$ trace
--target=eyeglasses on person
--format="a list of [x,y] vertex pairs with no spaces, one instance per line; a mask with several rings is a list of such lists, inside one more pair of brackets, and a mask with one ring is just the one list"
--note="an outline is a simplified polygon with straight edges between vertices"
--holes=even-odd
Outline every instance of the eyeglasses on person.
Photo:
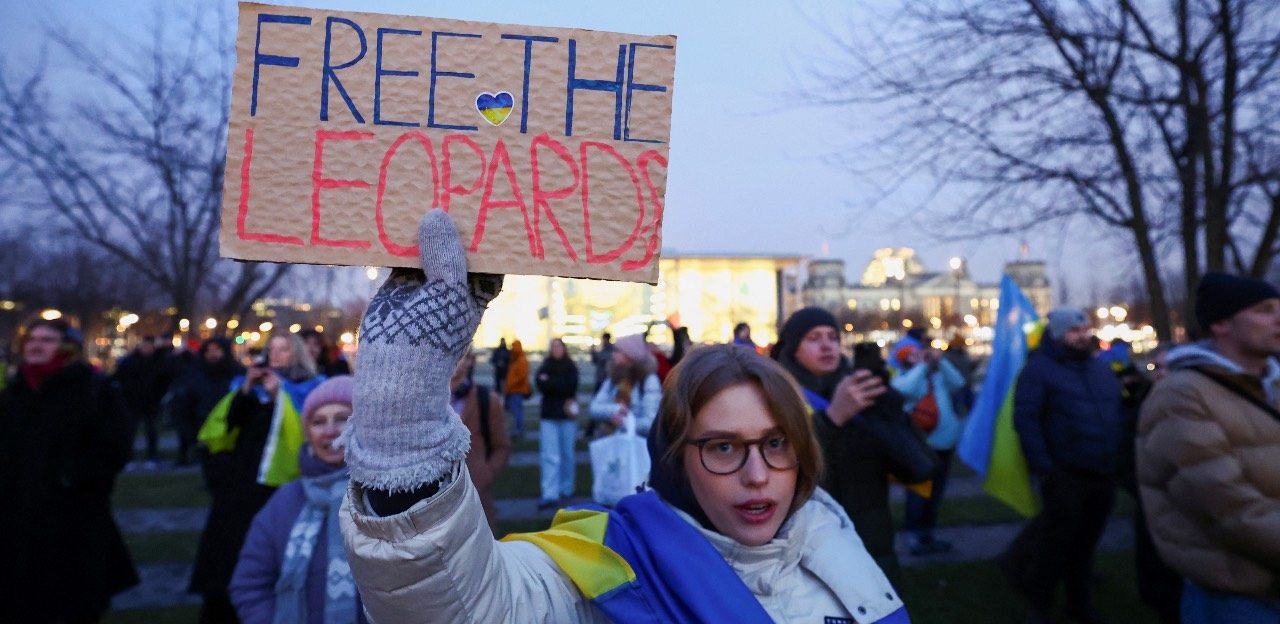
[[758,447],[762,458],[767,466],[775,470],[788,470],[796,467],[799,462],[794,450],[784,434],[773,434],[762,438],[750,439],[726,438],[721,437],[703,438],[687,442],[691,445],[698,447],[701,463],[706,470],[716,475],[728,475],[737,472],[746,464],[751,446]]

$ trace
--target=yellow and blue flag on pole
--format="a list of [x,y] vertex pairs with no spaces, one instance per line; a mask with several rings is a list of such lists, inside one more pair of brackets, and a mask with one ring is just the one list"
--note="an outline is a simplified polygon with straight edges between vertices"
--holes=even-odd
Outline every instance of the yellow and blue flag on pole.
[[1029,472],[1013,423],[1013,395],[1018,376],[1025,362],[1031,343],[1038,338],[1037,323],[1039,319],[1033,305],[1009,275],[1002,278],[991,359],[980,391],[957,449],[960,458],[983,478],[983,490],[1028,518],[1036,513],[1037,505],[1030,483]]

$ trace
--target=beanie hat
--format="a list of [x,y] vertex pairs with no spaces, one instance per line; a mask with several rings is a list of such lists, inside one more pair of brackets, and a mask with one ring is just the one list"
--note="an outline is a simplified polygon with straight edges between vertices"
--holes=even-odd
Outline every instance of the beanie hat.
[[317,386],[309,393],[305,399],[301,415],[303,424],[307,423],[317,410],[326,405],[334,403],[340,403],[350,406],[352,402],[354,377],[350,375],[340,375],[328,379]]
[[828,310],[816,307],[807,307],[793,313],[784,324],[772,355],[776,359],[781,355],[785,355],[787,359],[793,358],[804,336],[815,327],[828,326],[839,329],[835,318]]
[[1210,326],[1217,322],[1228,319],[1243,310],[1268,299],[1280,298],[1280,292],[1271,284],[1259,279],[1216,272],[1208,272],[1203,275],[1197,288],[1195,312],[1199,327],[1207,335],[1210,331]]
[[1089,324],[1087,317],[1081,309],[1073,308],[1058,308],[1049,312],[1048,317],[1048,328],[1050,336],[1055,339],[1060,339],[1064,336],[1066,332],[1075,327]]
[[643,335],[641,334],[633,334],[618,339],[613,344],[614,349],[620,352],[633,362],[642,364],[649,363],[653,360],[653,356],[650,351]]

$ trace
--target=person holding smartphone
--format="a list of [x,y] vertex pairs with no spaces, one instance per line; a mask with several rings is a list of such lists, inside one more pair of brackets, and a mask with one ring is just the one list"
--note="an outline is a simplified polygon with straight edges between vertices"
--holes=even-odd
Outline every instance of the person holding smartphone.
[[827,466],[822,485],[847,512],[869,553],[896,587],[901,587],[901,574],[894,546],[894,528],[889,506],[889,480],[891,476],[907,485],[928,481],[936,466],[936,457],[913,428],[903,411],[904,397],[888,385],[888,372],[877,348],[857,350],[856,369],[841,352],[840,335],[835,317],[823,308],[811,307],[798,310],[786,321],[771,355],[797,380],[813,413],[813,422]]
[[275,419],[294,418],[300,420],[299,414],[308,394],[324,380],[301,339],[295,334],[276,334],[269,339],[265,351],[254,358],[244,375],[232,380],[226,416],[227,433],[235,435],[233,448],[212,455],[209,460],[208,476],[211,504],[205,528],[201,536],[189,591],[203,595],[200,623],[238,622],[228,592],[229,583],[246,535],[254,517],[276,490],[276,486],[263,480],[264,455],[269,446]]

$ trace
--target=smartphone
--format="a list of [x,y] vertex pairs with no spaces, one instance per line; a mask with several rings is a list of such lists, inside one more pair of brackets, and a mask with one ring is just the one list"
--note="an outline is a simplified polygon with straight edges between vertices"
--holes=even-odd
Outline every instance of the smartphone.
[[269,361],[268,357],[268,353],[266,349],[262,349],[256,353],[251,354],[251,366],[254,367],[262,368],[267,366]]
[[873,342],[865,342],[854,345],[853,354],[853,368],[867,370],[879,377],[887,384],[890,378],[886,363],[879,345]]

